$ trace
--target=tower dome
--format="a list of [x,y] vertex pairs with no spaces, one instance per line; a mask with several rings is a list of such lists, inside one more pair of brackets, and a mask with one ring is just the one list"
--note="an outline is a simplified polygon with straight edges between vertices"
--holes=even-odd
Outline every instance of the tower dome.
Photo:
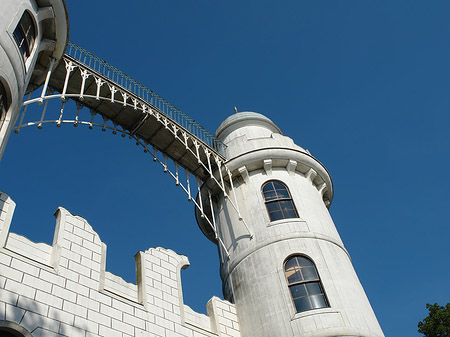
[[283,135],[282,131],[274,122],[264,115],[254,112],[246,111],[234,114],[225,119],[216,130],[215,136],[226,145],[225,156],[229,159],[234,158],[247,152],[263,148],[293,148],[303,153],[307,153],[307,151],[294,143],[292,139]]
[[241,112],[231,115],[223,121],[217,129],[215,135],[219,139],[223,141],[229,134],[239,128],[252,125],[260,127],[264,127],[273,132],[277,133],[282,134],[282,133],[278,126],[268,118],[260,113],[245,111],[246,112]]

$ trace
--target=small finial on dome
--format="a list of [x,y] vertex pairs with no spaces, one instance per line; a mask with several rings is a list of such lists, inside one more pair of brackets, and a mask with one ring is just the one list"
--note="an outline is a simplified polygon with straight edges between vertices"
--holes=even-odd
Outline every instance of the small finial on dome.
[[237,107],[235,105],[234,109],[235,108],[236,113],[238,113]]

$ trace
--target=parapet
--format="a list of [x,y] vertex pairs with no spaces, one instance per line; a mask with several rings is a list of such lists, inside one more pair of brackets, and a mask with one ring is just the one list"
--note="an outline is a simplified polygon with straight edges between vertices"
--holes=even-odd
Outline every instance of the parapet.
[[34,336],[167,336],[182,337],[217,336],[232,337],[240,336],[238,321],[234,305],[214,296],[207,304],[207,315],[199,314],[183,303],[180,271],[190,265],[187,257],[163,248],[150,248],[135,255],[137,276],[136,284],[126,282],[120,277],[105,270],[106,260],[106,246],[86,220],[60,207],[55,211],[56,225],[53,244],[35,243],[20,235],[8,231],[16,205],[7,194],[0,192],[0,324],[8,325],[13,329],[20,327]]

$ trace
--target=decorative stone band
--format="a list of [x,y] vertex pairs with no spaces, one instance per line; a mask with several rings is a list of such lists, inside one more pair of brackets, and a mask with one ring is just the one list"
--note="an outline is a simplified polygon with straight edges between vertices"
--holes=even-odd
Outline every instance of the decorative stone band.
[[337,246],[343,250],[351,261],[350,255],[344,246],[342,242],[331,237],[317,233],[307,232],[292,232],[294,233],[284,234],[269,238],[252,246],[245,250],[241,252],[235,257],[233,258],[227,266],[226,270],[221,270],[221,276],[224,277],[224,276],[229,277],[234,269],[246,258],[256,251],[262,248],[278,242],[293,239],[312,239],[325,241],[332,244]]
[[[241,176],[245,182],[248,178],[249,172],[260,169],[264,169],[268,174],[275,168],[285,168],[291,174],[297,171],[303,174],[315,184],[319,192],[323,195],[323,199],[328,209],[331,204],[333,196],[333,185],[331,177],[324,165],[310,154],[296,149],[279,147],[268,147],[247,152],[230,160],[225,163],[226,168],[231,172],[233,177],[237,176]],[[212,190],[214,190],[213,182],[210,178],[205,185]],[[219,176],[218,172],[215,172],[215,176]],[[225,167],[222,171],[225,172]],[[223,173],[224,177],[227,174]]]

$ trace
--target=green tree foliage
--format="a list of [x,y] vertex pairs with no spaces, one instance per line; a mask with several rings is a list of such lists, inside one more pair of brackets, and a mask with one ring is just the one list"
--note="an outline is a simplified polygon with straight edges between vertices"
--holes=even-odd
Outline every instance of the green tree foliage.
[[450,336],[450,303],[447,303],[445,307],[443,306],[439,306],[436,302],[434,305],[426,304],[426,306],[429,311],[429,315],[422,321],[418,322],[418,331],[426,337],[445,337]]

